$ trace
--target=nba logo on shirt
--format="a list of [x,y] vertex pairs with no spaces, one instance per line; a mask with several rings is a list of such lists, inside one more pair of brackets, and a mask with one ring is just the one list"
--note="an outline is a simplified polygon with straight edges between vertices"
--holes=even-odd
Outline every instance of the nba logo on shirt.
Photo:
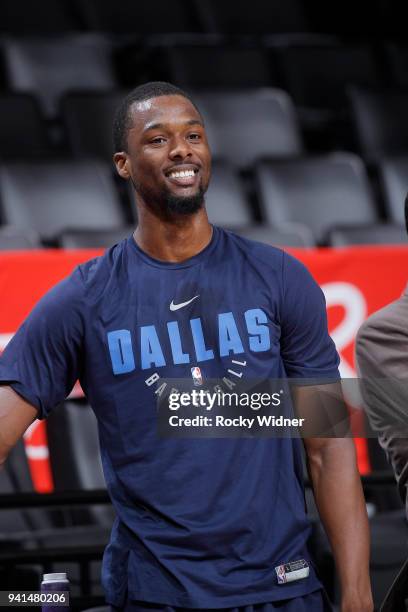
[[203,384],[203,381],[200,368],[196,366],[191,368],[191,372],[194,383],[195,386],[199,386]]
[[281,565],[275,568],[277,575],[278,584],[281,584],[286,583],[286,578],[285,565]]

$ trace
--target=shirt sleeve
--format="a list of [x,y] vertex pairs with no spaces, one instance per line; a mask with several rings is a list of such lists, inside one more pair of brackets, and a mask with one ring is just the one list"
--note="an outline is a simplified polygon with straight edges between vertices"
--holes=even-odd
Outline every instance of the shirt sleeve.
[[281,320],[281,352],[286,374],[291,378],[310,379],[309,384],[316,384],[321,378],[324,383],[329,379],[334,381],[340,378],[338,367],[340,360],[334,344],[328,333],[326,306],[324,294],[305,266],[292,256],[284,252],[283,259],[283,290]]
[[39,301],[8,344],[0,357],[0,383],[9,385],[28,402],[38,409],[38,419],[46,418],[51,410],[68,396],[81,372],[83,328],[83,320],[81,308],[84,286],[80,270],[77,268],[72,274],[54,287]]

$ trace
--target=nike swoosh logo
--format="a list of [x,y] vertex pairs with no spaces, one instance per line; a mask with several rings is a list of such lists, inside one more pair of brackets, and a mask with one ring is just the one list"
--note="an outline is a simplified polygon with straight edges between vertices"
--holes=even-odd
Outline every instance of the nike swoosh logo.
[[197,298],[200,296],[198,295],[197,295],[185,302],[183,302],[179,304],[174,304],[173,301],[171,302],[169,307],[171,311],[176,311],[188,305]]

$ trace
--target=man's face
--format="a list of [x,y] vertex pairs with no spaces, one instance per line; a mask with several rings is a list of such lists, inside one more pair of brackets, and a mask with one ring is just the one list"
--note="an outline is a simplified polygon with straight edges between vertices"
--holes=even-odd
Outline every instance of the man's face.
[[[182,214],[190,214],[196,212],[204,204],[204,194],[208,187],[210,175],[211,157],[202,120],[198,112],[188,99],[178,95],[160,96],[133,105],[130,110],[133,124],[128,133],[128,150],[125,165],[137,192],[147,205],[163,212],[170,212]],[[124,176],[121,172],[116,153],[115,160],[120,174]]]

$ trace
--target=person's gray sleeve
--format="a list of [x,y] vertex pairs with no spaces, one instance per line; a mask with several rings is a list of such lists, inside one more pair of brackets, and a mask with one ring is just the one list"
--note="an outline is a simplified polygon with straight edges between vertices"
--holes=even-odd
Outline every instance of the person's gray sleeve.
[[408,507],[408,339],[408,295],[403,297],[375,313],[361,326],[356,339],[356,362],[365,409],[372,429],[378,433],[379,442],[393,468],[397,481],[401,497]]

